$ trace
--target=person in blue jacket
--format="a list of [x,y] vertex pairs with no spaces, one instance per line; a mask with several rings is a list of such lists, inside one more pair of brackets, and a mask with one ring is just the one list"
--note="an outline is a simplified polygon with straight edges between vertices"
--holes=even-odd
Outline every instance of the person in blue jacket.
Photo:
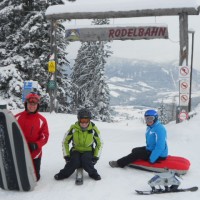
[[147,126],[146,133],[146,146],[139,147],[133,148],[131,153],[128,155],[121,158],[116,161],[110,161],[109,164],[112,167],[120,167],[122,168],[133,162],[137,160],[145,160],[151,162],[149,163],[154,163],[158,161],[158,160],[162,160],[166,159],[168,155],[167,134],[165,127],[162,125],[158,119],[158,113],[154,110],[147,110],[144,115],[145,121]]

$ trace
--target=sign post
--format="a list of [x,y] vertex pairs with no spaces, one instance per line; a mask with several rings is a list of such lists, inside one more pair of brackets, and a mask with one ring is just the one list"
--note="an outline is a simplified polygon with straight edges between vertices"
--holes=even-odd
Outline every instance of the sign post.
[[52,20],[51,23],[51,55],[48,64],[48,71],[50,75],[47,85],[48,91],[49,91],[50,99],[50,113],[54,111],[56,111],[56,106],[55,104],[57,96],[57,89],[56,85],[57,73],[57,50],[56,33],[56,25],[57,27],[56,21]]
[[188,119],[189,105],[189,100],[190,82],[190,75],[191,71],[190,67],[186,66],[180,66],[179,69],[179,107],[178,118],[178,122],[182,122],[184,120]]

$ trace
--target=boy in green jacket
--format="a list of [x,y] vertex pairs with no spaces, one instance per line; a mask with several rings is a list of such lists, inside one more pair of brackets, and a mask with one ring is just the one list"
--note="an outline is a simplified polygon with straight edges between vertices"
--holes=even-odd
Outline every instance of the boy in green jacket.
[[[90,121],[91,119],[91,113],[89,110],[85,109],[81,109],[78,113],[78,121],[70,127],[69,131],[68,131],[64,137],[63,144],[63,153],[66,164],[63,169],[61,169],[59,173],[53,177],[57,180],[61,180],[67,178],[74,173],[75,170],[81,167],[87,172],[92,179],[97,180],[101,180],[101,176],[98,173],[94,166],[97,162],[99,158],[101,152],[102,146],[102,142],[100,137],[100,133],[94,123]],[[70,143],[72,143],[72,147],[70,150]]]

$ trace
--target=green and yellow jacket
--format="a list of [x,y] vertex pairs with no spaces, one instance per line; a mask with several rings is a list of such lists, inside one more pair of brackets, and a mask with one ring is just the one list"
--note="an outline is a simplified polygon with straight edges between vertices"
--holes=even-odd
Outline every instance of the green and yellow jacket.
[[[89,151],[93,151],[95,157],[99,158],[103,144],[100,137],[100,132],[93,122],[90,122],[90,123],[86,130],[83,131],[78,122],[77,122],[73,125],[72,125],[66,134],[63,140],[63,155],[66,156],[70,156],[70,152],[75,150],[75,151],[82,153]],[[70,142],[72,146],[70,149]]]

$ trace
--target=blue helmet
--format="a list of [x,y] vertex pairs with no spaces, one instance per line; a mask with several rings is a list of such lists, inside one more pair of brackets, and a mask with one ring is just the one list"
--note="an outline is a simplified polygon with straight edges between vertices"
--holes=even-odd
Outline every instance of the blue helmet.
[[147,110],[144,115],[145,116],[151,116],[158,117],[158,115],[157,111],[153,110]]
[[153,110],[147,110],[144,115],[145,117],[148,116],[154,116],[155,117],[154,122],[155,123],[158,119],[158,115],[157,111]]

